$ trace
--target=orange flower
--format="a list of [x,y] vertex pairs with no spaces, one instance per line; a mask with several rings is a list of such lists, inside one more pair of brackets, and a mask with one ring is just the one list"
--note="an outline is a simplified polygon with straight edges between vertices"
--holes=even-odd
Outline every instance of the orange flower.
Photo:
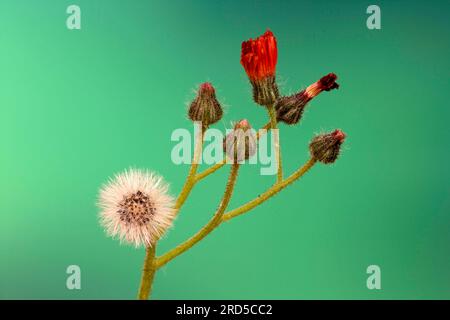
[[277,45],[276,38],[270,30],[267,30],[263,35],[255,39],[250,39],[242,43],[241,58],[241,63],[251,81],[257,81],[267,77],[274,76],[277,62]]

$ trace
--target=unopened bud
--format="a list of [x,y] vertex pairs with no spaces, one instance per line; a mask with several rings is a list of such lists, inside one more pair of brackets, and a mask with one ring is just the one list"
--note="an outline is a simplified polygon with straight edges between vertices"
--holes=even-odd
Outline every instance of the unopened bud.
[[221,106],[216,97],[215,90],[211,83],[206,82],[200,85],[197,96],[190,105],[188,113],[189,118],[193,121],[198,121],[202,122],[203,126],[208,126],[217,122],[222,118],[223,112]]
[[319,135],[313,138],[310,144],[310,148],[311,156],[318,161],[326,164],[335,162],[334,161],[338,158],[340,151],[341,146],[346,136],[341,130],[338,129],[330,133]]
[[334,73],[330,73],[311,85],[305,89],[293,95],[279,98],[275,106],[277,113],[277,120],[290,125],[298,123],[308,102],[318,95],[321,91],[328,91],[339,88],[339,85],[335,82],[337,77]]
[[234,161],[234,163],[243,161],[253,156],[256,152],[256,143],[257,145],[256,135],[254,131],[247,120],[244,119],[237,122],[232,132],[229,133],[224,140],[223,146],[224,150],[228,157]]

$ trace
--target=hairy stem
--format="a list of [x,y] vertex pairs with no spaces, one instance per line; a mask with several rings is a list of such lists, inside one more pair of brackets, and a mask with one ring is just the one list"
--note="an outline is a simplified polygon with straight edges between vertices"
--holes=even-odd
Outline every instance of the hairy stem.
[[[281,152],[279,144],[279,136],[278,131],[272,131],[272,135],[274,136],[275,150],[278,167],[277,174],[277,181],[280,182],[283,180],[283,173],[281,156]],[[270,120],[270,125],[271,129],[278,129],[277,124],[277,118],[276,111],[274,105],[270,105],[272,106],[267,106],[268,111]]]
[[226,161],[225,159],[220,162],[197,174],[195,178],[195,183],[201,180],[209,175],[213,173],[225,165]]
[[203,147],[203,142],[204,134],[207,128],[202,126],[202,132],[197,134],[196,139],[193,159],[191,165],[189,172],[184,185],[177,199],[174,207],[177,212],[180,209],[186,200],[196,182],[196,175]]
[[220,223],[223,215],[228,205],[232,195],[235,183],[237,179],[239,164],[235,163],[237,164],[232,164],[231,170],[226,187],[224,194],[218,209],[210,221],[201,229],[193,236],[184,242],[165,254],[157,258],[155,263],[157,268],[161,267],[179,255],[186,251],[204,238],[216,228]]
[[[225,210],[228,203],[224,206],[225,194],[221,206],[212,219],[194,236],[175,248],[163,255],[157,258],[155,263],[157,269],[163,266],[176,257],[189,249],[205,237],[222,223],[240,215],[252,209],[266,201],[302,176],[316,163],[316,159],[311,158],[306,163],[287,178],[280,182],[274,185],[258,197],[239,207],[226,213],[220,213],[221,210]],[[231,174],[227,186],[227,190],[230,183],[233,174]],[[237,167],[236,169],[236,177],[237,175]]]
[[311,157],[302,167],[297,170],[287,178],[282,181],[277,183],[256,198],[241,206],[224,214],[221,220],[223,221],[227,221],[244,213],[254,208],[267,200],[298,179],[306,173],[317,161]]
[[156,272],[155,257],[156,248],[156,244],[151,247],[146,247],[146,254],[142,274],[138,297],[139,300],[146,300],[149,298],[151,291],[155,273]]

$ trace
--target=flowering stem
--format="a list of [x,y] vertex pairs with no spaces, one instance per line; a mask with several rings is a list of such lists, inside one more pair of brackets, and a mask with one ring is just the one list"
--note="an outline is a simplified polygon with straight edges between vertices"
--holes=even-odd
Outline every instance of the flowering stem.
[[213,173],[225,165],[226,161],[225,159],[220,162],[197,174],[194,181],[195,183],[201,180],[209,175]]
[[192,189],[195,183],[195,179],[198,166],[202,151],[204,134],[207,128],[202,126],[202,132],[197,135],[195,145],[194,154],[190,169],[184,185],[176,201],[174,209],[177,211],[179,210],[186,200]]
[[254,208],[267,200],[298,179],[302,176],[316,163],[316,159],[310,158],[302,167],[297,170],[287,178],[280,182],[278,182],[262,194],[256,198],[241,206],[224,214],[222,217],[221,222],[227,221],[248,211]]
[[186,251],[208,235],[210,233],[220,224],[222,217],[228,205],[232,195],[234,188],[235,183],[237,179],[238,173],[239,165],[240,164],[236,163],[232,165],[231,170],[226,187],[224,194],[218,209],[214,215],[208,223],[193,236],[184,242],[165,254],[157,258],[156,259],[155,264],[157,269],[161,267],[174,258]]
[[[273,130],[272,134],[274,135],[275,151],[278,165],[277,178],[277,182],[281,182],[283,179],[283,173],[280,147],[279,144],[279,137],[278,132],[275,134]],[[276,111],[274,105],[270,105],[272,106],[267,106],[268,112],[269,113],[271,129],[278,129],[277,126],[277,118]]]
[[[191,165],[189,172],[184,185],[176,201],[174,208],[177,213],[186,200],[195,183],[196,174],[203,147],[203,142],[204,134],[207,128],[208,127],[202,126],[202,131],[196,135],[196,139],[193,159]],[[156,269],[155,258],[156,244],[152,247],[147,247],[140,287],[138,297],[141,300],[147,300],[150,294]]]
[[146,247],[146,254],[142,274],[138,297],[139,300],[147,300],[151,292],[154,277],[156,269],[155,258],[156,244],[151,247]]
[[[188,249],[207,235],[223,221],[222,217],[228,203],[226,205],[223,209],[223,211],[217,219],[220,208],[213,217],[208,224],[203,227],[198,233],[184,243],[173,249],[162,256],[156,258],[156,267],[157,269],[164,265],[168,262]],[[227,163],[225,159],[220,162],[212,166],[200,173],[196,173],[198,166],[197,164],[193,169],[194,161],[193,162],[187,180],[178,198],[175,206],[176,210],[179,210],[195,184],[206,177],[220,169]],[[266,130],[276,127],[276,116],[271,118],[271,121],[262,127]],[[236,179],[237,175],[238,165],[234,165],[227,186],[230,186],[230,178]],[[258,130],[257,135],[257,141],[261,137]],[[233,177],[233,170],[236,169],[235,177]],[[275,119],[275,127],[272,120]],[[222,200],[221,207],[224,203],[224,200]],[[201,144],[203,141],[203,137],[202,135]],[[216,219],[219,220],[217,225]]]
[[[158,269],[176,257],[189,249],[205,237],[222,223],[242,214],[254,208],[264,202],[301,177],[316,163],[316,159],[310,158],[304,165],[287,178],[280,182],[278,182],[261,195],[240,207],[225,213],[218,215],[219,210],[225,210],[227,204],[223,206],[225,200],[222,200],[221,206],[212,219],[195,235],[182,244],[156,259],[156,268]],[[227,187],[230,185],[230,179],[232,179],[232,174],[231,173]],[[236,176],[237,174],[237,167],[236,169]]]

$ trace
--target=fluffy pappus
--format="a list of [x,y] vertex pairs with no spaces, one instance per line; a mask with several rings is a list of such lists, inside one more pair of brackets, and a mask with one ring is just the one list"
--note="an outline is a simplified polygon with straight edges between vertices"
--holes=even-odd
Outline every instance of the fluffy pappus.
[[151,172],[143,170],[134,169],[130,169],[117,175],[106,183],[100,190],[98,204],[100,208],[100,221],[108,235],[119,238],[123,242],[134,245],[136,247],[144,246],[148,247],[153,245],[172,225],[175,215],[173,198],[168,193],[168,185],[164,182],[162,178]]

